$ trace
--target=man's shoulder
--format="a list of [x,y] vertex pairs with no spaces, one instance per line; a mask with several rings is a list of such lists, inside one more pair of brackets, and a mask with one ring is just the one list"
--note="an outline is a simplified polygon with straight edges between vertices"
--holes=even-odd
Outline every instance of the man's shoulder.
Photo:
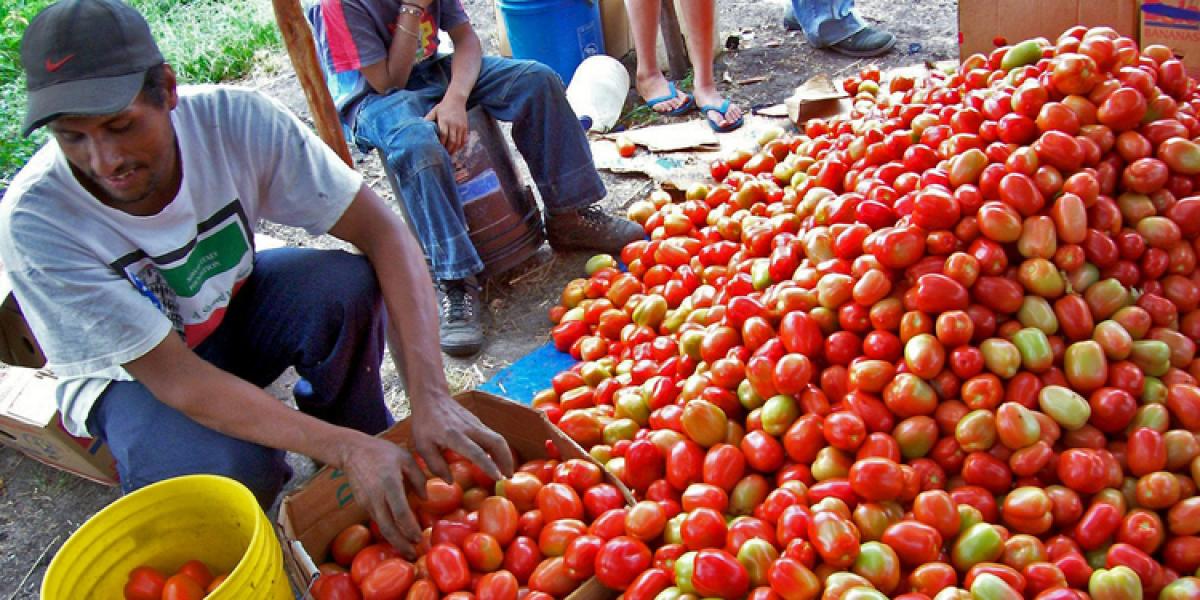
[[66,182],[63,177],[60,153],[55,142],[51,140],[39,149],[14,177],[5,191],[0,206],[0,214],[6,222],[16,208],[29,202],[32,198],[53,196],[58,192],[66,192]]
[[179,108],[185,112],[208,113],[218,113],[250,106],[268,107],[273,104],[266,95],[257,90],[247,87],[224,84],[194,84],[178,86],[179,101]]
[[[0,201],[0,255],[12,261],[15,256],[15,247],[25,245],[30,237],[37,237],[48,227],[57,229],[64,220],[73,221],[76,216],[71,210],[71,196],[78,193],[78,187],[72,185],[71,175],[55,144],[51,141],[41,148],[14,177]],[[71,226],[79,226],[78,221]]]
[[196,136],[212,140],[223,139],[236,140],[240,143],[252,140],[265,127],[270,127],[282,122],[281,118],[286,118],[288,111],[283,104],[261,92],[247,87],[224,85],[203,84],[199,85],[180,86],[175,122],[177,126],[187,132],[189,137]]

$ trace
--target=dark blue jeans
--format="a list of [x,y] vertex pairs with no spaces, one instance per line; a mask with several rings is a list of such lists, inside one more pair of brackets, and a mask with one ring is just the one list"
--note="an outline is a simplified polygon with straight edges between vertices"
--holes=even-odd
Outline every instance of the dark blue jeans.
[[[220,326],[194,350],[199,356],[218,367],[259,386],[267,386],[291,365],[312,385],[313,394],[295,398],[301,411],[332,423],[374,434],[386,429],[393,421],[384,401],[380,372],[386,319],[374,271],[366,258],[337,250],[283,248],[258,252],[253,272],[234,297]],[[143,384],[135,381],[113,381],[89,414],[88,426],[93,435],[106,441],[116,461],[123,491],[128,492],[163,479],[186,474],[206,473],[228,476],[250,487],[264,507],[269,507],[292,474],[281,451],[233,438],[203,426],[155,398]]]
[[[480,272],[484,266],[468,236],[467,223],[455,181],[452,159],[438,139],[436,124],[423,118],[443,97],[450,80],[452,54],[415,65],[405,88],[385,95],[369,94],[361,100],[349,125],[358,144],[380,149],[398,180],[406,212],[432,266],[433,277],[440,280],[461,279]],[[467,109],[481,104],[492,117],[512,123],[512,140],[526,162],[548,213],[564,213],[596,202],[605,196],[605,188],[594,166],[585,133],[566,99],[564,85],[554,70],[536,61],[488,57],[484,57],[478,79],[468,98]]]

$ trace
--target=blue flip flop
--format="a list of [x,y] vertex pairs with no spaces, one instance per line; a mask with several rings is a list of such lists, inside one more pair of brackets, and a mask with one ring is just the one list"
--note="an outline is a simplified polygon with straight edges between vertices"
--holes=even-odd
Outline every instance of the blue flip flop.
[[[678,96],[678,91],[674,83],[669,81],[669,89],[668,94],[652,99],[645,100],[644,105],[652,110],[659,104],[673,100]],[[685,103],[674,109],[669,111],[653,111],[657,114],[671,116],[677,116],[685,114],[694,107],[694,101],[692,95],[684,93],[686,99]]]
[[713,131],[721,133],[732,131],[742,126],[744,121],[744,116],[741,116],[734,122],[724,126],[718,126],[716,122],[708,115],[711,110],[719,113],[724,116],[729,109],[731,102],[728,98],[720,105],[705,105],[699,107],[710,127]]

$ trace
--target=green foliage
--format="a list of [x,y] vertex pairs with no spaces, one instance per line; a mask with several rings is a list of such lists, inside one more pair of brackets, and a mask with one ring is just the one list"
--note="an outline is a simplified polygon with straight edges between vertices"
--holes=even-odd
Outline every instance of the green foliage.
[[[633,106],[619,117],[616,126],[623,126],[628,129],[637,128],[663,122],[666,118],[645,105],[640,97]],[[694,73],[690,69],[687,76],[677,83],[678,89],[691,93],[694,86]]]
[[[183,83],[219,82],[243,77],[249,73],[259,52],[283,49],[270,4],[265,0],[130,0],[145,15],[164,55]],[[51,0],[0,0],[0,73],[0,190],[7,187],[8,181],[46,140],[40,130],[28,139],[20,138],[20,128],[25,106],[24,79],[19,60],[20,39],[30,20],[44,7],[51,4]]]

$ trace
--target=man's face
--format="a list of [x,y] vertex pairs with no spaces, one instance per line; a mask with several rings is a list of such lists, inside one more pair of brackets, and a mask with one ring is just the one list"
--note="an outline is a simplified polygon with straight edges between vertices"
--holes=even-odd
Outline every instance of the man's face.
[[48,126],[82,185],[108,206],[136,215],[154,215],[168,204],[177,192],[180,176],[174,130],[169,116],[177,101],[172,80],[165,106],[156,106],[139,95],[129,107],[115,114],[96,116],[63,116],[56,119]]

